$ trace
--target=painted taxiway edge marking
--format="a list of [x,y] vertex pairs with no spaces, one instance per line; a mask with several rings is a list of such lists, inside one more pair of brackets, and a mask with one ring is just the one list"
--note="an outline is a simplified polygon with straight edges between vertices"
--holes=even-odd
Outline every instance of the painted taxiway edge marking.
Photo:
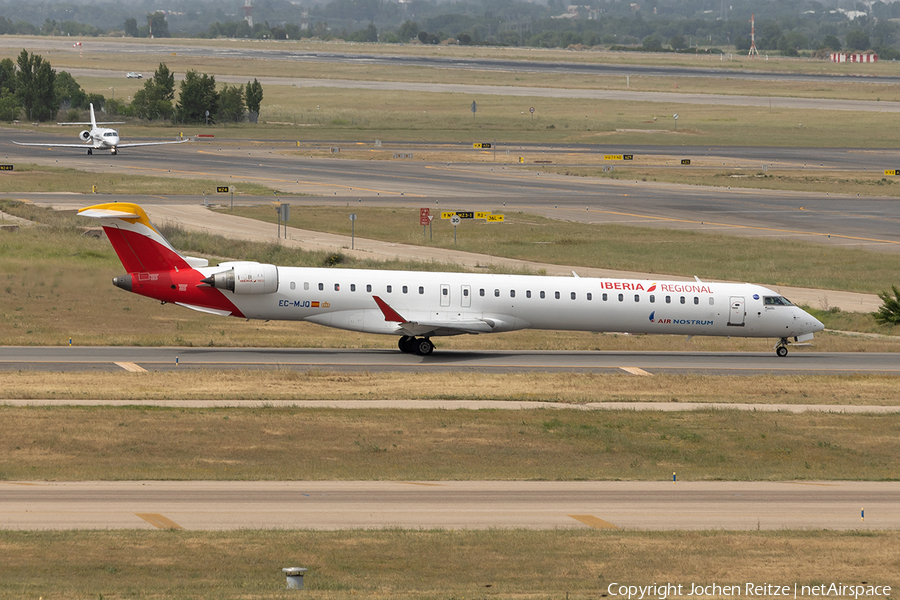
[[568,515],[569,517],[593,528],[598,529],[618,529],[618,527],[606,521],[592,515]]
[[618,368],[633,375],[644,376],[652,376],[652,374],[642,369],[635,367],[620,367]]
[[145,513],[135,513],[136,516],[144,520],[159,529],[171,529],[182,530],[183,527],[163,516],[159,514]]
[[127,371],[132,372],[147,372],[145,369],[133,362],[115,362],[114,364]]

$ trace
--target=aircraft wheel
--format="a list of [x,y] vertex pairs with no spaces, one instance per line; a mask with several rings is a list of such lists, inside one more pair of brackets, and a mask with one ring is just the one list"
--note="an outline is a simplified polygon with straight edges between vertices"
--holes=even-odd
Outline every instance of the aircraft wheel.
[[116,148],[114,148],[111,150],[111,154],[113,155],[117,155],[118,152]]
[[415,341],[414,343],[415,353],[421,356],[427,356],[433,353],[434,347],[433,343],[427,338],[423,338]]
[[776,350],[776,354],[780,357],[784,357],[788,355],[788,348],[785,346],[779,346]]
[[88,149],[87,152],[88,155],[92,155],[92,149]]
[[410,336],[401,336],[398,341],[398,347],[402,353],[412,353],[415,351],[413,345],[415,341],[415,338]]

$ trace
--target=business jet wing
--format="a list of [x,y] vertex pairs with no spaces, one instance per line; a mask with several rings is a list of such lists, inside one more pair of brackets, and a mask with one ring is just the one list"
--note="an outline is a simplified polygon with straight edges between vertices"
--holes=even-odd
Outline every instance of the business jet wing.
[[464,333],[470,334],[489,333],[495,328],[488,320],[475,319],[453,320],[409,320],[403,317],[378,296],[372,296],[387,321],[398,323],[399,328],[409,336],[418,336],[431,334],[440,330],[443,334]]
[[143,146],[165,145],[170,144],[178,144],[188,142],[190,141],[190,138],[186,138],[182,140],[170,141],[149,142],[137,143],[123,143],[117,144],[116,148],[125,148]]
[[69,144],[47,143],[22,143],[13,141],[14,144],[24,146],[51,147],[76,148],[82,148],[93,147],[89,142],[85,142],[78,144]]

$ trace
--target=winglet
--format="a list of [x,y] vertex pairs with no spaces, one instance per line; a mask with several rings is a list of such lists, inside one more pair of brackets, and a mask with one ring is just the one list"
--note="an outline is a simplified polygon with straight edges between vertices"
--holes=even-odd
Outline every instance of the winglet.
[[373,294],[373,298],[385,317],[385,321],[404,323],[409,321],[400,315],[378,296]]

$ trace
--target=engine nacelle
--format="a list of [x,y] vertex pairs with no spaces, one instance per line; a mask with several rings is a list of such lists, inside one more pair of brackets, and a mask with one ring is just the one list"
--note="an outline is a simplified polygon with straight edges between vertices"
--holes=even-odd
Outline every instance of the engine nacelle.
[[212,275],[202,280],[202,282],[218,289],[228,290],[242,295],[275,293],[278,289],[278,270],[276,266],[271,264],[263,264],[255,262],[237,262],[228,264],[232,268]]
[[80,132],[79,137],[85,142],[90,140],[91,138],[91,132],[87,130],[85,130]]

